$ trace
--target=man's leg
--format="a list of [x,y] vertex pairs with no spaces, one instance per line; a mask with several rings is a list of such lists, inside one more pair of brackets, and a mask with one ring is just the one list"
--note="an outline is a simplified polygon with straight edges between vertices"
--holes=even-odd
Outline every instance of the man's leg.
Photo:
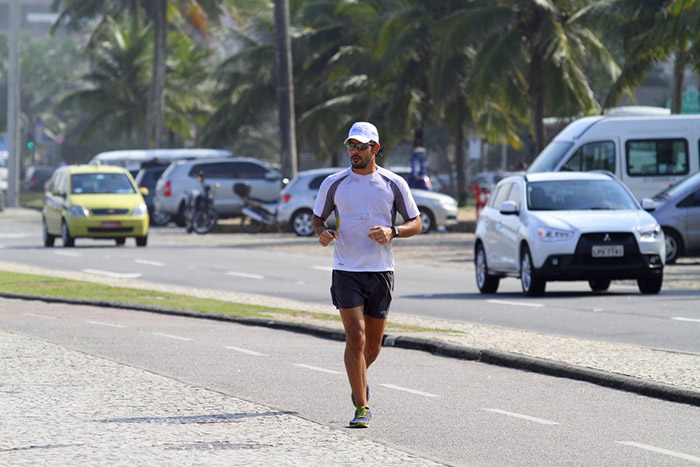
[[346,369],[354,399],[358,407],[369,404],[366,397],[366,381],[367,363],[365,358],[366,336],[366,332],[364,310],[362,306],[350,308],[342,308],[339,310],[346,334],[346,344],[344,358]]
[[366,367],[367,368],[375,361],[379,354],[381,349],[385,329],[387,320],[380,318],[375,318],[365,314],[365,344],[364,355]]

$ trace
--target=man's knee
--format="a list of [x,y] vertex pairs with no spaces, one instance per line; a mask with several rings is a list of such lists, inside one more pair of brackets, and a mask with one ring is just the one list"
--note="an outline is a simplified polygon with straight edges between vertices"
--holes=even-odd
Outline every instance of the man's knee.
[[365,352],[365,347],[366,339],[364,331],[361,326],[353,327],[346,330],[346,346],[354,352]]

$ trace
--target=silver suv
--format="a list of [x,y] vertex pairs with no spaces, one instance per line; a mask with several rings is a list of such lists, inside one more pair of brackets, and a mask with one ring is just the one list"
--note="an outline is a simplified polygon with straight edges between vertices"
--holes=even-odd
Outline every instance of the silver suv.
[[227,158],[172,162],[156,183],[155,206],[156,210],[171,215],[179,226],[184,226],[184,205],[187,191],[202,188],[195,176],[202,171],[205,182],[213,188],[215,208],[221,218],[239,216],[242,205],[240,198],[233,192],[233,186],[239,182],[248,182],[251,187],[251,196],[268,202],[276,202],[282,187],[282,177],[278,171],[253,158],[231,157]]

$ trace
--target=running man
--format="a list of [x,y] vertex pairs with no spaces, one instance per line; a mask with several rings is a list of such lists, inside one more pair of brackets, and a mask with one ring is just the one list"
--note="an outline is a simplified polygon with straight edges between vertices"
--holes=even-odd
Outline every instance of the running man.
[[[352,125],[345,143],[351,162],[351,167],[329,176],[322,183],[315,203],[312,226],[319,238],[319,242],[324,248],[335,240],[331,293],[333,303],[339,310],[346,334],[344,361],[352,392],[351,397],[356,410],[349,426],[355,428],[369,428],[371,413],[368,405],[369,389],[367,382],[367,369],[376,359],[380,351],[394,286],[394,262],[391,243],[395,237],[410,237],[419,233],[422,228],[419,211],[405,180],[392,172],[377,165],[376,156],[381,154],[378,131],[372,123],[358,122]],[[330,230],[325,221],[331,213],[335,213],[337,230]],[[397,211],[407,221],[399,226],[395,224]]]

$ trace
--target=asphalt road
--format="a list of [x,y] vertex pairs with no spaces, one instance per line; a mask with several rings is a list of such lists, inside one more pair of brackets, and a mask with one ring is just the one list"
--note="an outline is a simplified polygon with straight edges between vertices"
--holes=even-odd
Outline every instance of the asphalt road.
[[[700,408],[648,398],[585,383],[388,347],[370,370],[371,400],[374,415],[371,429],[353,433],[453,465],[497,466],[683,466],[700,464],[700,447],[697,442]],[[88,306],[48,304],[42,302],[0,299],[0,329],[44,340],[191,384],[287,411],[342,431],[353,413],[342,361],[343,344],[306,335],[214,321]]]
[[[543,333],[630,344],[700,354],[700,309],[697,305],[700,291],[683,286],[700,282],[700,266],[690,263],[666,267],[666,286],[659,295],[641,295],[633,282],[615,282],[607,293],[592,293],[586,283],[549,283],[545,297],[527,298],[521,295],[518,280],[504,279],[497,295],[484,296],[478,293],[474,280],[473,265],[469,260],[469,234],[434,234],[403,240],[396,245],[397,263],[395,299],[392,306],[393,312],[507,327]],[[182,228],[151,229],[148,248],[135,248],[131,240],[126,247],[117,248],[112,241],[77,240],[75,248],[41,247],[39,213],[30,213],[0,224],[0,260],[49,269],[81,272],[98,277],[129,278],[164,284],[279,296],[331,309],[329,297],[331,250],[319,247],[313,239],[302,239],[290,234],[224,234],[200,236],[185,234]],[[692,277],[696,279],[674,282],[675,277]]]

